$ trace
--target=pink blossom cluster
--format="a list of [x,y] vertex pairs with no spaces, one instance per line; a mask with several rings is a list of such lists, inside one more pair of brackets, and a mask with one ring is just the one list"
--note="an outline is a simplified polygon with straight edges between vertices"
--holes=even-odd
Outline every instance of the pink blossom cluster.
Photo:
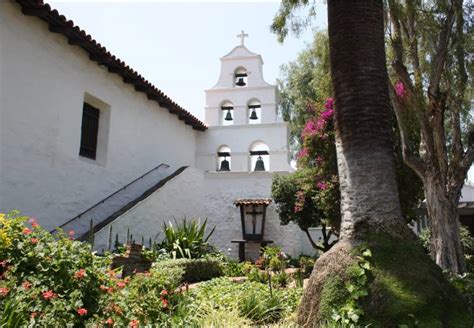
[[317,133],[317,131],[318,131],[314,121],[312,120],[308,120],[301,134],[301,137],[304,138],[308,136],[311,136]]
[[321,138],[325,139],[326,136],[323,131],[326,126],[327,122],[332,118],[334,114],[333,103],[333,98],[328,98],[325,104],[325,111],[321,113],[321,114],[315,121],[311,119],[307,121],[307,122],[301,134],[301,138],[309,137],[313,136],[319,133]]
[[334,103],[334,99],[332,98],[327,98],[325,105],[325,108],[328,110],[333,110],[334,108],[333,109]]
[[322,190],[326,190],[328,187],[327,183],[326,183],[322,181],[318,181],[316,185],[318,189]]
[[302,149],[298,151],[297,156],[298,159],[300,159],[304,157],[306,157],[310,154],[309,153],[307,148],[302,148]]
[[404,96],[406,91],[403,82],[400,80],[398,80],[395,85],[395,91],[398,97],[402,97]]
[[304,207],[305,195],[303,191],[299,191],[297,192],[296,193],[296,200],[294,210],[295,213],[302,211]]

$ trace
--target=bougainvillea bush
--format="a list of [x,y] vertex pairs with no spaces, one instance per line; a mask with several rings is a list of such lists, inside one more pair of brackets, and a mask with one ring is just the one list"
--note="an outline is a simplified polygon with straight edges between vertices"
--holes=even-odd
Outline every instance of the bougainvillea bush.
[[177,269],[158,272],[152,269],[149,273],[136,275],[132,278],[119,279],[116,272],[109,270],[110,257],[95,255],[88,244],[72,240],[74,231],[52,235],[41,227],[35,218],[21,217],[17,211],[6,215],[0,213],[0,316],[3,324],[9,320],[19,326],[61,327],[105,326],[137,327],[142,324],[168,322],[181,296],[175,291],[183,273]]

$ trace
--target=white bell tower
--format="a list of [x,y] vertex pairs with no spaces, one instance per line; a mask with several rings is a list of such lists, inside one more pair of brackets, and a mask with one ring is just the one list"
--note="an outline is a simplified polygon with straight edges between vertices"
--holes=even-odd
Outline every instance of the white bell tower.
[[[225,173],[228,167],[230,172],[254,172],[257,161],[263,161],[265,171],[289,171],[288,124],[279,117],[277,111],[277,90],[275,86],[264,81],[263,74],[263,61],[261,56],[248,50],[244,45],[245,37],[249,36],[242,31],[238,36],[241,43],[220,59],[221,63],[221,71],[217,82],[214,87],[205,91],[206,95],[205,120],[209,127],[207,131],[198,135],[196,161],[197,167],[209,171],[218,171]],[[259,163],[257,172],[262,170],[262,163]],[[223,159],[229,162],[222,166]]]

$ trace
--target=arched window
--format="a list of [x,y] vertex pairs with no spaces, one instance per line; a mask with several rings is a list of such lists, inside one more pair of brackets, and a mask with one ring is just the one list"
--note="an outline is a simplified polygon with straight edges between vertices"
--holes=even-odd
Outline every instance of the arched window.
[[238,67],[234,72],[234,86],[237,87],[243,87],[247,86],[248,78],[247,70],[246,69],[242,67]]
[[270,167],[270,159],[269,148],[264,142],[260,141],[256,141],[251,145],[249,154],[250,158],[250,171],[269,171]]
[[233,125],[234,109],[232,102],[228,101],[224,101],[221,105],[221,108],[220,121],[222,125]]
[[217,159],[217,171],[230,171],[231,169],[231,151],[229,147],[227,146],[222,146],[218,148]]
[[260,101],[256,99],[251,99],[253,100],[249,101],[247,106],[248,108],[248,123],[251,124],[257,124],[261,123],[261,106]]

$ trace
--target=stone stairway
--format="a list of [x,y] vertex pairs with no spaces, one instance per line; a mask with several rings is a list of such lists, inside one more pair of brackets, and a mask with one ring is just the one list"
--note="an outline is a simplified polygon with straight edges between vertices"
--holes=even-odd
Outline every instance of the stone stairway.
[[92,219],[93,232],[96,232],[109,223],[127,211],[136,204],[147,197],[162,186],[168,181],[183,171],[187,167],[182,167],[178,169],[174,169],[165,164],[162,164],[152,169],[123,187],[68,221],[59,227],[61,229],[67,233],[71,230],[75,232],[74,237],[78,240],[86,240],[89,233]]

